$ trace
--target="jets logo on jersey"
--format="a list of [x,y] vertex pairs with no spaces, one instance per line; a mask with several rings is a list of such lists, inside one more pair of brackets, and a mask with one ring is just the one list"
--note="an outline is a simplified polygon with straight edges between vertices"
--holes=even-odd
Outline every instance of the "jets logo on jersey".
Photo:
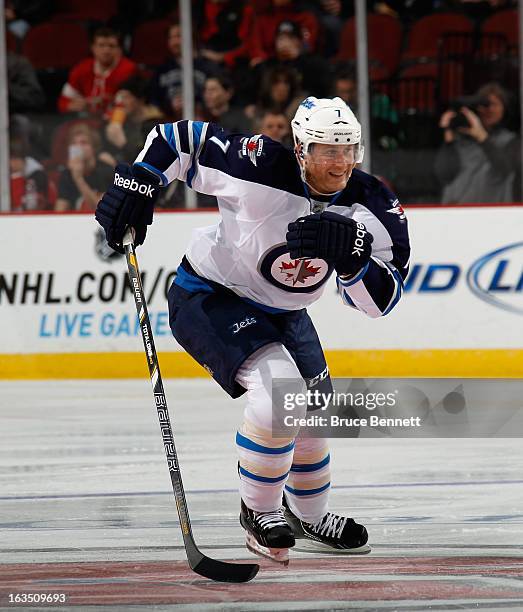
[[399,216],[400,220],[405,220],[406,218],[404,211],[402,207],[399,203],[399,202],[398,198],[391,203],[391,208],[387,210],[388,213],[395,214]]
[[317,289],[326,282],[334,268],[322,259],[290,259],[288,248],[285,244],[270,249],[262,258],[259,268],[261,274],[273,285],[285,291],[297,293],[309,293]]
[[249,138],[246,137],[241,140],[242,144],[241,153],[241,157],[248,157],[255,167],[257,164],[257,158],[261,156],[263,148],[264,142],[260,133]]

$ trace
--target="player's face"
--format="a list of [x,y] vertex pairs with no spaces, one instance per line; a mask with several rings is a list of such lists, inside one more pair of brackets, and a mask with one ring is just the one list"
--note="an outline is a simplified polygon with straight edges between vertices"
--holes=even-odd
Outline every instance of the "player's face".
[[309,151],[304,157],[305,170],[307,181],[312,188],[320,193],[332,193],[344,189],[356,164],[356,160],[357,150],[355,145],[333,145],[315,143],[309,146]]

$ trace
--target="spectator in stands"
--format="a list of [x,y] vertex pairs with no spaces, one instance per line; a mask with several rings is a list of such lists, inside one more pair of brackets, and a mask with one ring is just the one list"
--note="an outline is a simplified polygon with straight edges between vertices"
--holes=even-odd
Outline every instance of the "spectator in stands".
[[[181,55],[182,50],[181,39],[181,29],[179,23],[173,23],[168,30],[167,46],[171,57],[168,62],[158,68],[153,78],[150,95],[150,102],[159,108],[172,121],[176,121],[182,118],[182,78]],[[194,86],[196,104],[201,107],[204,84],[206,78],[216,71],[214,64],[193,52]]]
[[354,72],[343,65],[339,65],[335,72],[333,82],[333,91],[332,95],[340,97],[356,114],[357,111],[357,89],[356,80]]
[[4,14],[8,29],[19,38],[23,38],[29,29],[34,25],[44,21],[55,11],[54,0],[6,0],[5,5]]
[[[370,104],[370,110],[372,121],[371,135],[373,144],[384,150],[392,150],[397,149],[404,138],[400,125],[399,115],[389,96],[382,92],[377,91],[371,95]],[[341,62],[335,71],[331,96],[339,96],[357,115],[358,112],[358,95],[356,78],[354,71],[348,68]]]
[[[297,3],[292,0],[272,0],[272,9],[265,14],[258,16],[254,23],[249,47],[250,49],[251,65],[255,65],[270,58],[275,56],[276,42],[276,37],[279,31],[279,27],[282,22],[291,22],[298,25],[304,50],[312,52],[317,51],[319,25],[315,15],[309,11],[301,10]],[[314,95],[318,96],[323,95],[315,91]]]
[[115,105],[110,120],[105,128],[105,137],[106,141],[104,149],[114,157],[112,165],[116,165],[120,161],[124,162],[135,159],[143,147],[143,143],[148,133],[163,117],[161,112],[156,106],[147,104],[146,98],[148,83],[144,78],[137,75],[122,83],[115,97]]
[[322,97],[328,96],[331,88],[332,80],[332,69],[330,64],[326,59],[315,53],[308,51],[308,46],[304,38],[302,29],[298,23],[291,21],[283,21],[278,24],[274,42],[274,56],[257,67],[262,73],[268,69],[277,66],[284,66],[295,69],[302,78],[302,86],[306,93],[314,93],[315,96]]
[[9,112],[14,113],[39,110],[45,105],[45,95],[36,75],[34,68],[27,58],[8,50],[7,55],[8,95],[9,105]]
[[290,148],[293,146],[289,119],[285,114],[277,110],[268,110],[256,119],[255,126],[256,132],[266,135],[276,141],[281,143]]
[[200,0],[196,4],[194,14],[195,20],[198,25],[198,39],[201,46],[201,55],[207,59],[218,64],[224,64],[231,70],[240,58],[248,59],[251,30],[254,18],[254,10],[250,3],[240,0]]
[[50,208],[50,192],[48,178],[42,165],[35,159],[28,155],[27,146],[23,137],[15,136],[10,139],[10,156],[9,160],[10,172],[11,206],[12,211],[17,212],[24,211],[45,210]]
[[344,2],[341,0],[315,0],[307,4],[317,16],[322,32],[322,41],[323,55],[327,57],[333,57],[338,51],[341,32],[346,21],[354,12],[354,2]]
[[499,84],[492,82],[483,86],[478,90],[473,108],[464,106],[458,111],[450,109],[444,112],[440,119],[439,125],[443,132],[444,143],[438,152],[435,162],[435,172],[443,188],[441,203],[509,202],[514,199],[514,180],[520,164],[520,146],[517,134],[504,126],[508,107],[508,94]]
[[137,67],[135,63],[123,56],[118,33],[110,28],[102,27],[94,32],[91,48],[93,56],[82,61],[71,69],[67,83],[63,87],[58,103],[59,110],[63,113],[73,112],[98,116],[105,116],[110,112],[115,94],[120,84],[136,73]]
[[100,160],[98,156],[100,150],[101,142],[99,134],[86,124],[77,122],[70,130],[68,141],[69,146],[68,153],[68,164],[66,169],[60,174],[58,188],[58,197],[55,204],[55,211],[77,210],[86,211],[94,211],[99,200],[112,180],[113,170],[112,166]]
[[220,74],[206,79],[203,93],[204,105],[202,117],[203,121],[219,122],[221,126],[234,133],[249,133],[252,127],[251,122],[241,107],[235,106],[232,102],[234,91],[231,79],[225,74]]
[[294,68],[283,65],[275,65],[263,71],[260,87],[258,101],[256,105],[251,105],[246,108],[247,115],[252,118],[262,115],[265,111],[272,110],[276,110],[284,114],[289,121],[293,117],[298,106],[305,96],[304,92],[301,89],[301,77]]

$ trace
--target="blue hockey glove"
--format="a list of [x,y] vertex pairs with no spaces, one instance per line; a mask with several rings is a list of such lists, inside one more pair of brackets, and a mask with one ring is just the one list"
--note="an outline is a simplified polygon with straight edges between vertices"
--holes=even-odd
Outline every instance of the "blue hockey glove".
[[334,265],[336,270],[339,275],[353,276],[369,262],[372,251],[373,236],[366,229],[364,224],[330,211],[313,214],[300,218],[289,224],[286,238],[291,258],[320,258]]
[[128,226],[134,228],[135,232],[134,245],[142,245],[145,239],[148,225],[152,224],[154,206],[160,191],[160,179],[155,174],[140,166],[130,166],[123,163],[116,166],[112,185],[103,196],[96,208],[95,217],[99,224],[103,227],[109,247],[122,254],[124,250],[122,243],[124,234]]

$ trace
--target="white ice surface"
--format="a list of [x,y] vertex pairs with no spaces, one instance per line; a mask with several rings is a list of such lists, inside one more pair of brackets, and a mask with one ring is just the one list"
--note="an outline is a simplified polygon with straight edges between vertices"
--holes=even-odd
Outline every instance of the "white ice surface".
[[[146,380],[121,381],[0,382],[0,513],[2,561],[19,562],[55,560],[101,559],[182,558],[177,516],[150,388]],[[333,484],[331,508],[348,513],[367,525],[375,554],[401,549],[402,554],[445,553],[450,550],[486,554],[490,551],[520,553],[523,540],[523,445],[521,439],[336,439],[331,441]],[[194,530],[199,543],[221,549],[219,555],[236,556],[243,540],[237,517],[235,430],[241,419],[243,400],[231,400],[210,380],[167,380],[165,386]]]
[[[119,381],[0,382],[0,563],[44,563],[48,562],[168,560],[185,558],[172,491],[149,382],[145,380]],[[351,515],[368,527],[374,557],[445,556],[523,556],[523,445],[520,438],[488,439],[336,439],[331,441],[333,484],[331,509]],[[235,432],[242,415],[243,399],[232,401],[210,380],[166,380],[165,386],[195,538],[204,551],[217,558],[247,558],[238,516]],[[269,610],[270,606],[245,602],[226,609]],[[416,609],[415,605],[396,608],[384,601],[382,608]],[[281,609],[291,609],[287,601]]]

